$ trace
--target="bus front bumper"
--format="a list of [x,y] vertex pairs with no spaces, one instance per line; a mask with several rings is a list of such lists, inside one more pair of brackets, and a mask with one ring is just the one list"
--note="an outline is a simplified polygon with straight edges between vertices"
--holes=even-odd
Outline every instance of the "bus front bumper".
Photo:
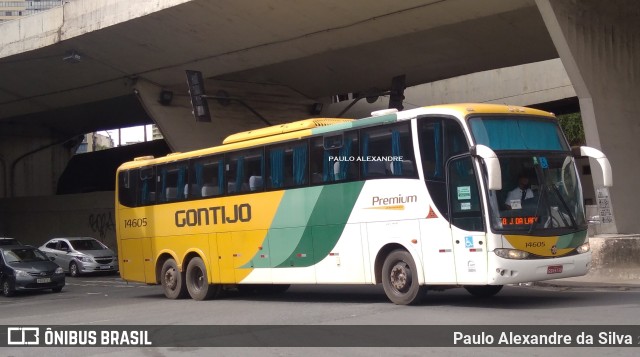
[[573,277],[586,275],[589,270],[591,265],[591,251],[585,253],[564,257],[541,259],[525,259],[521,260],[511,259],[507,259],[495,256],[494,259],[490,259],[488,269],[490,285],[502,285],[531,282]]

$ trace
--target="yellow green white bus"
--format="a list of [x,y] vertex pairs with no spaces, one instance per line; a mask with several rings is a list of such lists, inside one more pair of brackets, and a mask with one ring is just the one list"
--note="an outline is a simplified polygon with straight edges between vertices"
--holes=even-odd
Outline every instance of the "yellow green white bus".
[[[596,149],[582,147],[572,152],[552,113],[523,107],[483,104],[458,104],[425,107],[404,111],[384,110],[362,119],[311,119],[230,135],[221,146],[156,158],[143,156],[118,168],[116,192],[117,239],[122,279],[162,285],[167,298],[191,297],[198,300],[216,297],[224,286],[247,288],[259,286],[283,290],[291,284],[382,284],[389,299],[396,304],[417,304],[428,288],[464,287],[475,296],[494,296],[503,285],[585,275],[591,263],[583,198],[574,156],[591,156],[601,164],[605,185],[611,186],[611,169],[605,156]],[[523,175],[529,181],[523,196],[509,194]]]

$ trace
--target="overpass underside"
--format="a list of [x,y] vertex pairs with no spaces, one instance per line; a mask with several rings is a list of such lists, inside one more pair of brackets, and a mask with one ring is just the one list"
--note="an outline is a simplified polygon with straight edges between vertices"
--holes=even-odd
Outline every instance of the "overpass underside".
[[[408,86],[404,108],[446,102],[494,102],[538,106],[558,112],[579,103],[589,145],[603,150],[611,160],[615,185],[610,191],[616,222],[604,226],[604,231],[628,233],[640,232],[640,223],[635,216],[635,177],[640,177],[640,167],[627,163],[640,155],[640,123],[633,114],[638,111],[640,30],[637,20],[640,7],[635,1],[605,2],[594,0],[575,3],[557,0],[478,1],[464,0],[424,1],[329,1],[322,6],[284,1],[256,2],[163,0],[159,2],[114,1],[71,2],[59,10],[2,25],[11,35],[0,39],[0,154],[4,197],[51,195],[71,155],[72,139],[86,132],[145,123],[157,123],[172,151],[184,151],[217,144],[229,133],[265,126],[265,122],[244,106],[212,100],[213,122],[196,122],[192,115],[183,70],[202,70],[208,94],[238,97],[274,125],[311,116],[331,116],[342,111],[348,102],[331,105],[331,96],[343,93],[380,93],[388,90],[393,76],[405,74]],[[384,96],[372,104],[359,103],[344,115],[359,117],[388,104]],[[61,61],[75,51],[82,58],[77,64]],[[159,102],[162,91],[173,93],[171,102]],[[602,187],[602,179],[594,169],[594,188]],[[17,226],[4,222],[0,229],[15,231]],[[324,104],[322,113],[311,112],[317,102]]]

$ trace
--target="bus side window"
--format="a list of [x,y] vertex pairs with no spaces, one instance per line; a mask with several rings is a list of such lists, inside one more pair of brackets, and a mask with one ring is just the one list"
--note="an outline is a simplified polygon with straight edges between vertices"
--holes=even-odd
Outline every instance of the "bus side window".
[[139,170],[135,168],[134,170],[122,171],[119,173],[118,182],[118,196],[120,204],[128,207],[132,207],[136,206],[136,192]]
[[194,160],[189,178],[189,183],[186,189],[189,193],[191,198],[208,197],[221,195],[224,191],[224,163],[223,156],[218,156],[201,158]]
[[311,184],[321,184],[325,181],[325,177],[328,178],[329,172],[327,167],[325,175],[325,163],[323,160],[324,156],[323,139],[322,137],[317,137],[310,140],[310,160]]
[[149,167],[145,168],[142,168],[139,170],[138,187],[137,191],[138,205],[145,205],[154,204],[156,201],[156,189],[155,182],[154,167]]
[[290,143],[269,147],[267,150],[268,170],[267,175],[267,187],[270,189],[279,189],[287,187],[297,187],[306,185],[308,181],[308,142],[306,140],[298,142]]
[[357,131],[344,132],[340,147],[332,148],[324,148],[324,137],[317,137],[310,140],[310,161],[311,183],[315,184],[332,183],[337,182],[358,180],[360,176],[358,161],[355,160],[359,155],[359,143]]
[[259,191],[264,191],[264,167],[263,148],[258,149],[253,149],[234,153],[228,156],[226,170],[227,168],[227,193],[232,194],[237,193]]
[[403,123],[397,125],[364,129],[361,132],[362,174],[362,178],[401,177],[416,177],[415,164],[410,132],[408,123]]
[[432,118],[419,118],[419,127],[420,149],[422,160],[423,170],[427,187],[434,203],[440,212],[448,219],[448,210],[445,184],[446,180],[445,169],[445,165],[448,159],[454,155],[466,152],[468,152],[468,145],[461,127],[455,120],[438,117]]
[[184,188],[187,182],[188,166],[187,162],[186,161],[180,162],[161,165],[157,167],[157,177],[159,194],[157,198],[156,197],[158,203],[167,202],[181,201],[186,198]]

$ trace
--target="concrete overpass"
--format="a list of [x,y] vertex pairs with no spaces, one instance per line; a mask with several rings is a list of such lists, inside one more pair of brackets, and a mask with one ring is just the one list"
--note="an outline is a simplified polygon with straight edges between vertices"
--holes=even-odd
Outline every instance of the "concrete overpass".
[[[518,88],[529,91],[523,77],[536,78],[539,74],[529,73],[494,82],[497,71],[472,89],[464,80],[449,79],[462,75],[560,58],[580,103],[589,145],[600,148],[609,156],[614,170],[615,186],[611,191],[616,221],[607,228],[614,232],[640,232],[640,225],[634,212],[638,195],[632,193],[640,168],[627,163],[640,155],[638,111],[638,55],[640,50],[639,5],[633,1],[583,1],[576,3],[557,0],[491,0],[325,1],[319,3],[293,3],[287,0],[258,2],[187,0],[136,1],[100,0],[71,2],[60,8],[0,25],[0,154],[4,197],[52,195],[56,181],[70,156],[71,138],[90,131],[154,122],[158,124],[172,149],[182,151],[216,144],[229,133],[265,125],[242,106],[212,103],[213,123],[195,122],[191,114],[184,77],[184,69],[202,70],[209,94],[224,91],[243,100],[274,123],[309,117],[312,103],[325,103],[325,114],[337,111],[329,106],[331,96],[342,93],[368,93],[388,89],[393,76],[405,74],[409,86],[446,80],[457,95],[442,95],[434,84],[424,84],[415,93],[433,93],[433,97],[410,99],[413,104],[423,105],[455,98],[467,101],[503,101],[519,104],[517,99],[506,100],[502,86],[516,99]],[[167,106],[157,102],[162,89],[173,92],[173,100]],[[5,217],[5,232],[18,230]],[[491,87],[499,98],[483,98]],[[601,187],[601,179],[594,171],[594,187]],[[3,213],[13,214],[11,203],[5,203]]]

